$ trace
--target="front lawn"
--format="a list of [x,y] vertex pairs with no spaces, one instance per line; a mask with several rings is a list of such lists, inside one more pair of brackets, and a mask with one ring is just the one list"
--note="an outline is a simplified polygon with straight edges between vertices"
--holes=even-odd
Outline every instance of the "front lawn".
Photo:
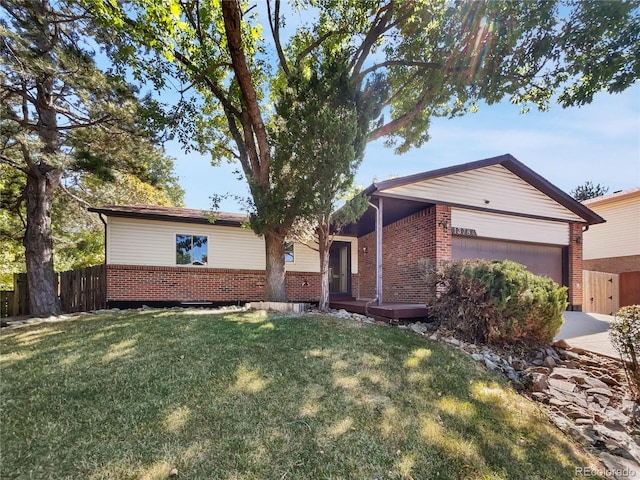
[[481,369],[465,354],[395,328],[368,325],[321,316],[267,316],[259,312],[217,313],[208,311],[154,310],[84,316],[71,320],[3,330],[0,340],[0,427],[1,479],[165,479],[174,466],[182,479],[493,479],[572,478],[576,467],[589,467],[589,460],[544,418],[536,406],[504,386],[500,378]]

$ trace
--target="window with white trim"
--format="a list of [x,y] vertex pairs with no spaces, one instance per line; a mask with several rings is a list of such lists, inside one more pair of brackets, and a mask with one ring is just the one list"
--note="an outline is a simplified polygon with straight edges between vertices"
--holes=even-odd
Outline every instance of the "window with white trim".
[[176,265],[207,265],[208,259],[208,236],[196,235],[176,234]]
[[294,243],[292,242],[285,242],[284,246],[285,252],[284,256],[285,260],[285,263],[293,263],[295,259],[294,252]]

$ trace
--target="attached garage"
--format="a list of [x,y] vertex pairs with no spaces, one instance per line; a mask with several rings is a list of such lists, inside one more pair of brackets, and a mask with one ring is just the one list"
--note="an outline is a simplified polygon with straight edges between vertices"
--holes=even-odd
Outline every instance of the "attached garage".
[[569,229],[567,223],[525,216],[517,216],[492,212],[455,208],[451,208],[452,226],[452,259],[463,259],[511,260],[526,265],[532,273],[548,276],[561,285],[566,283],[566,263],[563,253],[569,242]]
[[452,256],[453,260],[466,259],[511,260],[527,266],[528,270],[535,274],[548,276],[558,283],[563,285],[563,247],[548,245],[512,242],[492,239],[488,239],[460,236],[454,236],[452,240]]

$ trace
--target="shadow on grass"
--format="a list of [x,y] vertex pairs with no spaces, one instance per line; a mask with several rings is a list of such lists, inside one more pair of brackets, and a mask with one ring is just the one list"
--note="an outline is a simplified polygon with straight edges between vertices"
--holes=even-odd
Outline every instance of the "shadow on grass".
[[361,325],[323,317],[278,317],[249,313],[212,314],[150,311],[81,318],[77,320],[18,328],[1,334],[2,478],[165,478],[172,467],[179,468],[180,478],[426,478],[572,478],[575,467],[587,465],[587,460],[542,417],[536,407],[500,384],[499,379],[481,370],[463,354],[396,329]]

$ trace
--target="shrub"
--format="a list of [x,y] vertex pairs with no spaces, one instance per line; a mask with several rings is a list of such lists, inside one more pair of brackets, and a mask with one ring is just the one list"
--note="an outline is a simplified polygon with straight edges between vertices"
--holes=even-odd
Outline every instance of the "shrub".
[[436,269],[425,264],[427,282],[431,288],[435,288],[436,296],[430,307],[432,314],[446,327],[453,329],[473,340],[489,343],[527,337],[542,342],[550,342],[557,333],[563,321],[562,314],[567,305],[566,287],[560,287],[548,277],[537,276],[527,271],[525,266],[511,261],[461,260],[444,262]]
[[635,392],[637,396],[640,395],[640,367],[638,362],[640,355],[640,305],[622,307],[616,314],[613,322],[610,324],[609,333],[612,344],[619,353],[625,364],[625,369],[631,387]]

